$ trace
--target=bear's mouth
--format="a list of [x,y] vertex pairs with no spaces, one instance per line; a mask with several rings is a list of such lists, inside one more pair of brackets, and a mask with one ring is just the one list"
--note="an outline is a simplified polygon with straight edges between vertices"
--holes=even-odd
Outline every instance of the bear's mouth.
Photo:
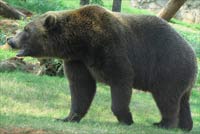
[[19,50],[16,56],[19,57],[29,56],[28,55],[28,51],[26,49],[23,49]]

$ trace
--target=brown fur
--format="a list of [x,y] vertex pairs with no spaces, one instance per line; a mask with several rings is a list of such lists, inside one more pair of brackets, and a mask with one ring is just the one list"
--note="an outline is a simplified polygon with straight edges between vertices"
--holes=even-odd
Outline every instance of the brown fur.
[[132,88],[151,92],[161,113],[162,118],[160,122],[154,124],[160,127],[169,128],[179,127],[188,130],[192,130],[192,121],[189,103],[189,98],[191,90],[195,80],[197,71],[195,54],[191,48],[185,40],[163,20],[153,16],[142,15],[140,16],[116,13],[109,11],[97,6],[86,6],[79,9],[70,11],[48,12],[26,26],[23,32],[8,40],[8,42],[12,47],[21,49],[19,56],[48,57],[55,57],[64,59],[65,71],[70,84],[71,98],[72,103],[70,113],[63,121],[75,121],[79,122],[87,112],[94,96],[96,89],[96,82],[102,82],[109,85],[111,89],[112,104],[111,108],[118,121],[129,125],[133,123],[132,116],[130,112],[129,105],[132,93]]

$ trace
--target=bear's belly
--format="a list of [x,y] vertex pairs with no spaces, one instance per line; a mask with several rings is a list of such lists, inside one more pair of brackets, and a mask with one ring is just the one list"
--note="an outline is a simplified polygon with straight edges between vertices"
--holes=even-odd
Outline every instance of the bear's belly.
[[105,73],[103,71],[95,69],[96,68],[89,67],[88,69],[94,79],[98,82],[99,82],[103,83],[108,84]]

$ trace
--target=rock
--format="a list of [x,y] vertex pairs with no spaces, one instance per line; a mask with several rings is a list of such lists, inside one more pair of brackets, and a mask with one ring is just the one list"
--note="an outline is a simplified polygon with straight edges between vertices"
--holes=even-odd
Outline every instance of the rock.
[[18,70],[27,72],[31,72],[33,69],[33,65],[29,64],[26,64],[23,60],[23,58],[14,57],[9,59],[8,59],[0,62],[0,72],[4,72],[6,71],[8,72]]
[[41,63],[34,63],[36,64],[29,63],[24,61],[24,58],[14,57],[7,59],[0,62],[0,72],[11,72],[17,70],[21,71],[35,74],[40,75],[58,76],[64,76],[63,65],[62,60],[52,59],[39,59],[37,60]]

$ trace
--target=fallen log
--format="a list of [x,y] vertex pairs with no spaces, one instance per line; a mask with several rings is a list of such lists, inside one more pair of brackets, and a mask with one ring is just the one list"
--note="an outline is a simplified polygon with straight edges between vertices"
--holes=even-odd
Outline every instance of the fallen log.
[[8,18],[17,19],[22,19],[26,18],[26,15],[21,12],[18,10],[12,7],[5,2],[1,0],[0,1],[0,15],[1,15]]

